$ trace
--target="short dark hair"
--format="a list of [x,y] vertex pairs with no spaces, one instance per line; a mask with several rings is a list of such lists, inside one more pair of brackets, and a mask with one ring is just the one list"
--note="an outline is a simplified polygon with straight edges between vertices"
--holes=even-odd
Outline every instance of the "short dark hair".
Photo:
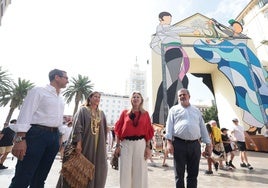
[[56,69],[54,69],[50,71],[49,74],[49,81],[53,81],[54,80],[56,75],[60,76],[61,78],[65,72],[66,73],[67,72],[62,70]]
[[13,124],[17,122],[17,120],[15,119],[13,119],[9,122]]
[[212,133],[212,129],[210,123],[207,123],[205,124],[208,132],[210,135]]
[[172,15],[168,12],[161,12],[158,17],[159,17],[159,20],[160,18],[163,22],[163,17],[166,16],[171,16],[172,18]]
[[190,97],[190,91],[188,89],[184,88],[180,88],[177,92],[178,93],[182,91],[185,91]]

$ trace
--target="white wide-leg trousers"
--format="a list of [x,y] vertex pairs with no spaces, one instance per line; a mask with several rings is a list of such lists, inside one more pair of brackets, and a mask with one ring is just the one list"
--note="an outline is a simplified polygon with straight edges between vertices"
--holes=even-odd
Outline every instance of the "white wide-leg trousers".
[[121,143],[122,146],[121,151],[119,164],[120,176],[120,187],[123,188],[148,188],[148,175],[147,162],[144,158],[144,154],[146,145],[146,141],[143,139],[139,139],[141,140],[130,141],[132,140],[123,140]]

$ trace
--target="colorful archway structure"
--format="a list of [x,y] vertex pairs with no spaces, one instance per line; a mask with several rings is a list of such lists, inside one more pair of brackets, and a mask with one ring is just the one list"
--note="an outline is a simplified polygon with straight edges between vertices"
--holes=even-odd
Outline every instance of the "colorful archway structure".
[[255,50],[251,39],[242,34],[243,28],[241,24],[233,20],[229,20],[230,28],[218,23],[215,19],[211,19],[198,13],[179,22],[173,25],[170,25],[171,20],[168,12],[159,13],[159,19],[160,23],[157,27],[157,32],[153,35],[150,45],[152,49],[152,65],[153,113],[152,115],[153,123],[165,124],[168,109],[172,106],[177,103],[176,91],[182,87],[187,88],[188,84],[187,73],[203,77],[203,82],[207,85],[214,95],[218,111],[219,122],[221,126],[228,128],[231,124],[231,119],[235,117],[239,118],[244,125],[268,128],[268,74],[255,54]]

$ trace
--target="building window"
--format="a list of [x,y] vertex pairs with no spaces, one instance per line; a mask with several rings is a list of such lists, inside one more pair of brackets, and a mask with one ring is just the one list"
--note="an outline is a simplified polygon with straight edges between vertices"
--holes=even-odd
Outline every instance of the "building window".
[[244,19],[243,18],[240,22],[244,27],[245,24]]

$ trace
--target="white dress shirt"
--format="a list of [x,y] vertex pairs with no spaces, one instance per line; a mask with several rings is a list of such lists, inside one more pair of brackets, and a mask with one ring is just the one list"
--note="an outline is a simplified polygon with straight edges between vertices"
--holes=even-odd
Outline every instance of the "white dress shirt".
[[169,110],[169,112],[166,124],[166,136],[165,134],[166,139],[171,140],[175,137],[177,137],[186,140],[194,140],[201,139],[201,141],[208,144],[211,143],[206,127],[203,120],[202,115],[199,109],[194,106],[191,105],[185,108],[179,104],[174,106]]
[[61,95],[58,95],[55,88],[50,85],[45,86],[47,87],[35,87],[28,92],[20,110],[19,116],[18,116],[16,125],[11,127],[15,132],[27,132],[31,128],[31,124],[37,124],[46,126],[51,127],[58,127],[62,126],[63,117],[64,109],[64,101]]

